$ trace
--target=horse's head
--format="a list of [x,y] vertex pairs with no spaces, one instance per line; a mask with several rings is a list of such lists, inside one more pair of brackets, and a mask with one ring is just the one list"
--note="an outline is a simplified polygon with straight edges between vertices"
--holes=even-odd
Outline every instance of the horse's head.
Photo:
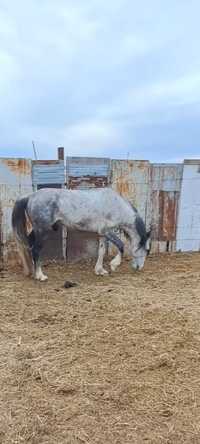
[[151,242],[150,237],[151,233],[149,230],[147,233],[145,225],[142,219],[139,215],[137,215],[135,220],[134,229],[135,235],[133,239],[132,238],[131,252],[133,257],[132,266],[133,268],[137,270],[141,270],[143,268],[147,255],[149,255],[151,247]]

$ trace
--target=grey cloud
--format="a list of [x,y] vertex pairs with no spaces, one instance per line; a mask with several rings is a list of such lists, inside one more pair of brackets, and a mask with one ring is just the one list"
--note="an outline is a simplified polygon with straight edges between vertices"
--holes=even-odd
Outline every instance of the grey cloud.
[[189,3],[170,0],[164,3],[157,0],[143,0],[139,2],[128,0],[106,1],[102,0],[86,1],[52,0],[20,2],[2,0],[0,4],[0,135],[0,155],[32,156],[31,142],[34,138],[40,157],[55,157],[55,146],[64,145],[68,154],[125,157],[128,151],[131,157],[147,158],[159,161],[199,155],[200,72],[199,47],[200,30],[198,21],[200,6],[197,0]]

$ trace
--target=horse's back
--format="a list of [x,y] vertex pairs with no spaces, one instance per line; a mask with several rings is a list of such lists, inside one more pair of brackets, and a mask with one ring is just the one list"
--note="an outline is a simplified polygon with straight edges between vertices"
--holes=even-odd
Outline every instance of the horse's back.
[[70,225],[76,224],[86,219],[94,220],[93,225],[97,220],[101,220],[103,225],[105,220],[109,220],[111,224],[123,220],[123,214],[127,220],[127,216],[131,220],[133,211],[127,201],[122,198],[119,194],[110,188],[104,188],[85,190],[54,189],[44,188],[32,194],[30,197],[28,205],[28,213],[32,221],[36,221],[47,226],[50,226],[58,220],[63,220]]

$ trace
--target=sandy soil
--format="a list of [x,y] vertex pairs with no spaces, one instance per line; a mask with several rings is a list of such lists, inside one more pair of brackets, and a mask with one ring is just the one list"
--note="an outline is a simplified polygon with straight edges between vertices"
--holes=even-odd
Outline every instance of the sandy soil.
[[[48,283],[39,283],[23,277],[18,270],[0,272],[0,444],[20,443],[43,444],[81,444],[200,443],[200,254],[151,256],[147,261],[143,272],[132,272],[125,260],[118,273],[105,277],[95,277],[92,266],[84,264],[66,266],[50,265],[46,268],[49,278]],[[67,279],[77,282],[77,287],[66,289],[62,286]]]

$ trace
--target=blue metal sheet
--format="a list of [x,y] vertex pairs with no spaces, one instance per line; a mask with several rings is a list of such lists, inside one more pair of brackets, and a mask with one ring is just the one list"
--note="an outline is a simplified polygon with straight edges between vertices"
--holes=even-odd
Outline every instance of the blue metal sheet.
[[69,157],[66,159],[67,177],[80,177],[91,176],[95,177],[102,176],[108,176],[110,168],[110,159],[106,158],[97,158]]
[[33,183],[34,187],[37,187],[37,185],[54,184],[59,184],[64,185],[65,183],[65,173],[64,162],[62,161],[58,161],[47,163],[40,163],[40,161],[33,163],[32,171],[32,175]]

